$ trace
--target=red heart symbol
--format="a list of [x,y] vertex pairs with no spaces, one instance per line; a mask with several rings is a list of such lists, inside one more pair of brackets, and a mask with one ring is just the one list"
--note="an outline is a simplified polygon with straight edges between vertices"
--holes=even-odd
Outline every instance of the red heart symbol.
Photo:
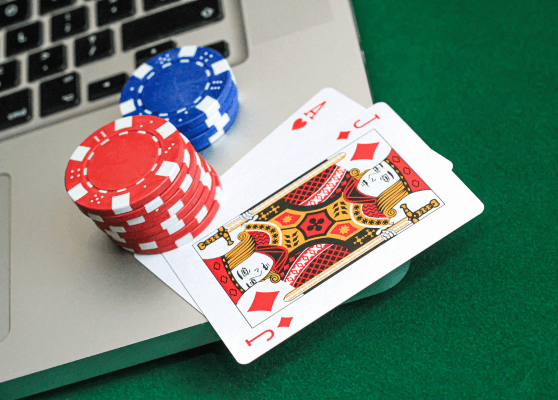
[[300,118],[294,122],[292,130],[294,130],[302,128],[308,123]]

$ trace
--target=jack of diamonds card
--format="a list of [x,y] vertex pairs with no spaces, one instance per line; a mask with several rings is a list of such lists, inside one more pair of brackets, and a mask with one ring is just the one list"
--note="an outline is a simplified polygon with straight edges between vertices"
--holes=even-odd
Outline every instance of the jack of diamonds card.
[[[432,163],[424,163],[421,158],[429,154],[415,151],[422,147],[417,138],[409,135],[408,142],[393,144],[380,134],[378,125],[371,125],[370,130],[348,145],[202,240],[196,241],[193,247],[199,259],[188,258],[196,266],[190,269],[186,285],[206,316],[239,362],[244,363],[253,360],[365,287],[371,284],[482,211],[482,203],[446,168],[432,168]],[[456,216],[456,207],[462,201],[469,201],[469,211]],[[449,213],[443,213],[447,199],[451,199]],[[437,214],[441,214],[441,218],[428,218]]]

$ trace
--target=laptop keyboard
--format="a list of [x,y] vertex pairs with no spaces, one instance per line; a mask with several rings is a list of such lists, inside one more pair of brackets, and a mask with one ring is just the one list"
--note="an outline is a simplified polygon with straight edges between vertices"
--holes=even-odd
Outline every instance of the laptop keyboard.
[[[220,0],[13,0],[0,5],[0,50],[4,53],[0,59],[0,140],[2,132],[32,122],[33,129],[73,116],[99,108],[88,105],[108,97],[113,97],[112,103],[118,102],[118,94],[135,67],[157,54],[177,46],[177,41],[169,39],[188,31],[219,22],[224,18],[224,11]],[[228,39],[224,38],[208,43],[191,43],[213,47],[228,57],[230,53]],[[103,61],[121,58],[126,60],[121,70],[102,68]],[[99,68],[105,76],[99,77]],[[133,53],[133,62],[128,60]],[[97,64],[101,67],[91,70]]]

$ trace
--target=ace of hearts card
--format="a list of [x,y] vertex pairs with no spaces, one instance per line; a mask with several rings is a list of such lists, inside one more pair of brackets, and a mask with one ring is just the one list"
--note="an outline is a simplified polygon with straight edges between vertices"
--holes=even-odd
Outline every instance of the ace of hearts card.
[[[206,236],[195,240],[191,245],[166,253],[165,257],[238,362],[247,363],[255,359],[481,213],[484,206],[441,159],[430,156],[432,152],[389,106],[379,103],[362,113],[353,124],[359,132],[343,131],[344,146],[309,169],[300,171],[299,177],[273,191],[262,190],[262,200]],[[320,143],[316,143],[315,152],[323,151]]]

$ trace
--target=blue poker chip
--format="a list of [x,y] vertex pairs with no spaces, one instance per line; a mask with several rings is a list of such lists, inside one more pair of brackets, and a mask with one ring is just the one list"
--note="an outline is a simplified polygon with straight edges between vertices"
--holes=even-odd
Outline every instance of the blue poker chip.
[[222,102],[220,108],[211,115],[204,119],[200,120],[200,122],[195,125],[188,127],[181,127],[180,131],[188,137],[193,137],[207,129],[225,113],[226,113],[232,108],[234,98],[238,99],[238,91],[236,86],[232,86],[228,93]]
[[200,151],[208,147],[212,144],[227,132],[234,122],[238,113],[239,108],[239,104],[236,99],[230,113],[228,121],[222,129],[210,134],[208,133],[203,133],[192,139],[189,139],[196,151]]
[[197,135],[191,137],[190,142],[194,141],[195,143],[194,147],[196,146],[204,148],[213,143],[225,133],[232,124],[237,115],[239,107],[238,99],[234,99],[231,109],[227,113],[223,114],[221,119],[208,129]]
[[179,130],[195,126],[212,115],[221,108],[221,104],[235,84],[234,77],[226,60],[221,54],[210,48],[191,46],[186,46],[169,50],[154,57],[138,67],[128,81],[122,91],[120,103],[120,110],[123,116],[140,115],[154,115],[168,120]]
[[234,101],[238,102],[238,93],[236,87],[233,87],[230,94],[224,103],[221,109],[212,117],[211,117],[199,124],[195,127],[185,130],[180,130],[180,132],[188,138],[194,138],[202,133],[210,134],[217,131],[215,125],[225,113],[230,115],[232,110],[234,106]]

